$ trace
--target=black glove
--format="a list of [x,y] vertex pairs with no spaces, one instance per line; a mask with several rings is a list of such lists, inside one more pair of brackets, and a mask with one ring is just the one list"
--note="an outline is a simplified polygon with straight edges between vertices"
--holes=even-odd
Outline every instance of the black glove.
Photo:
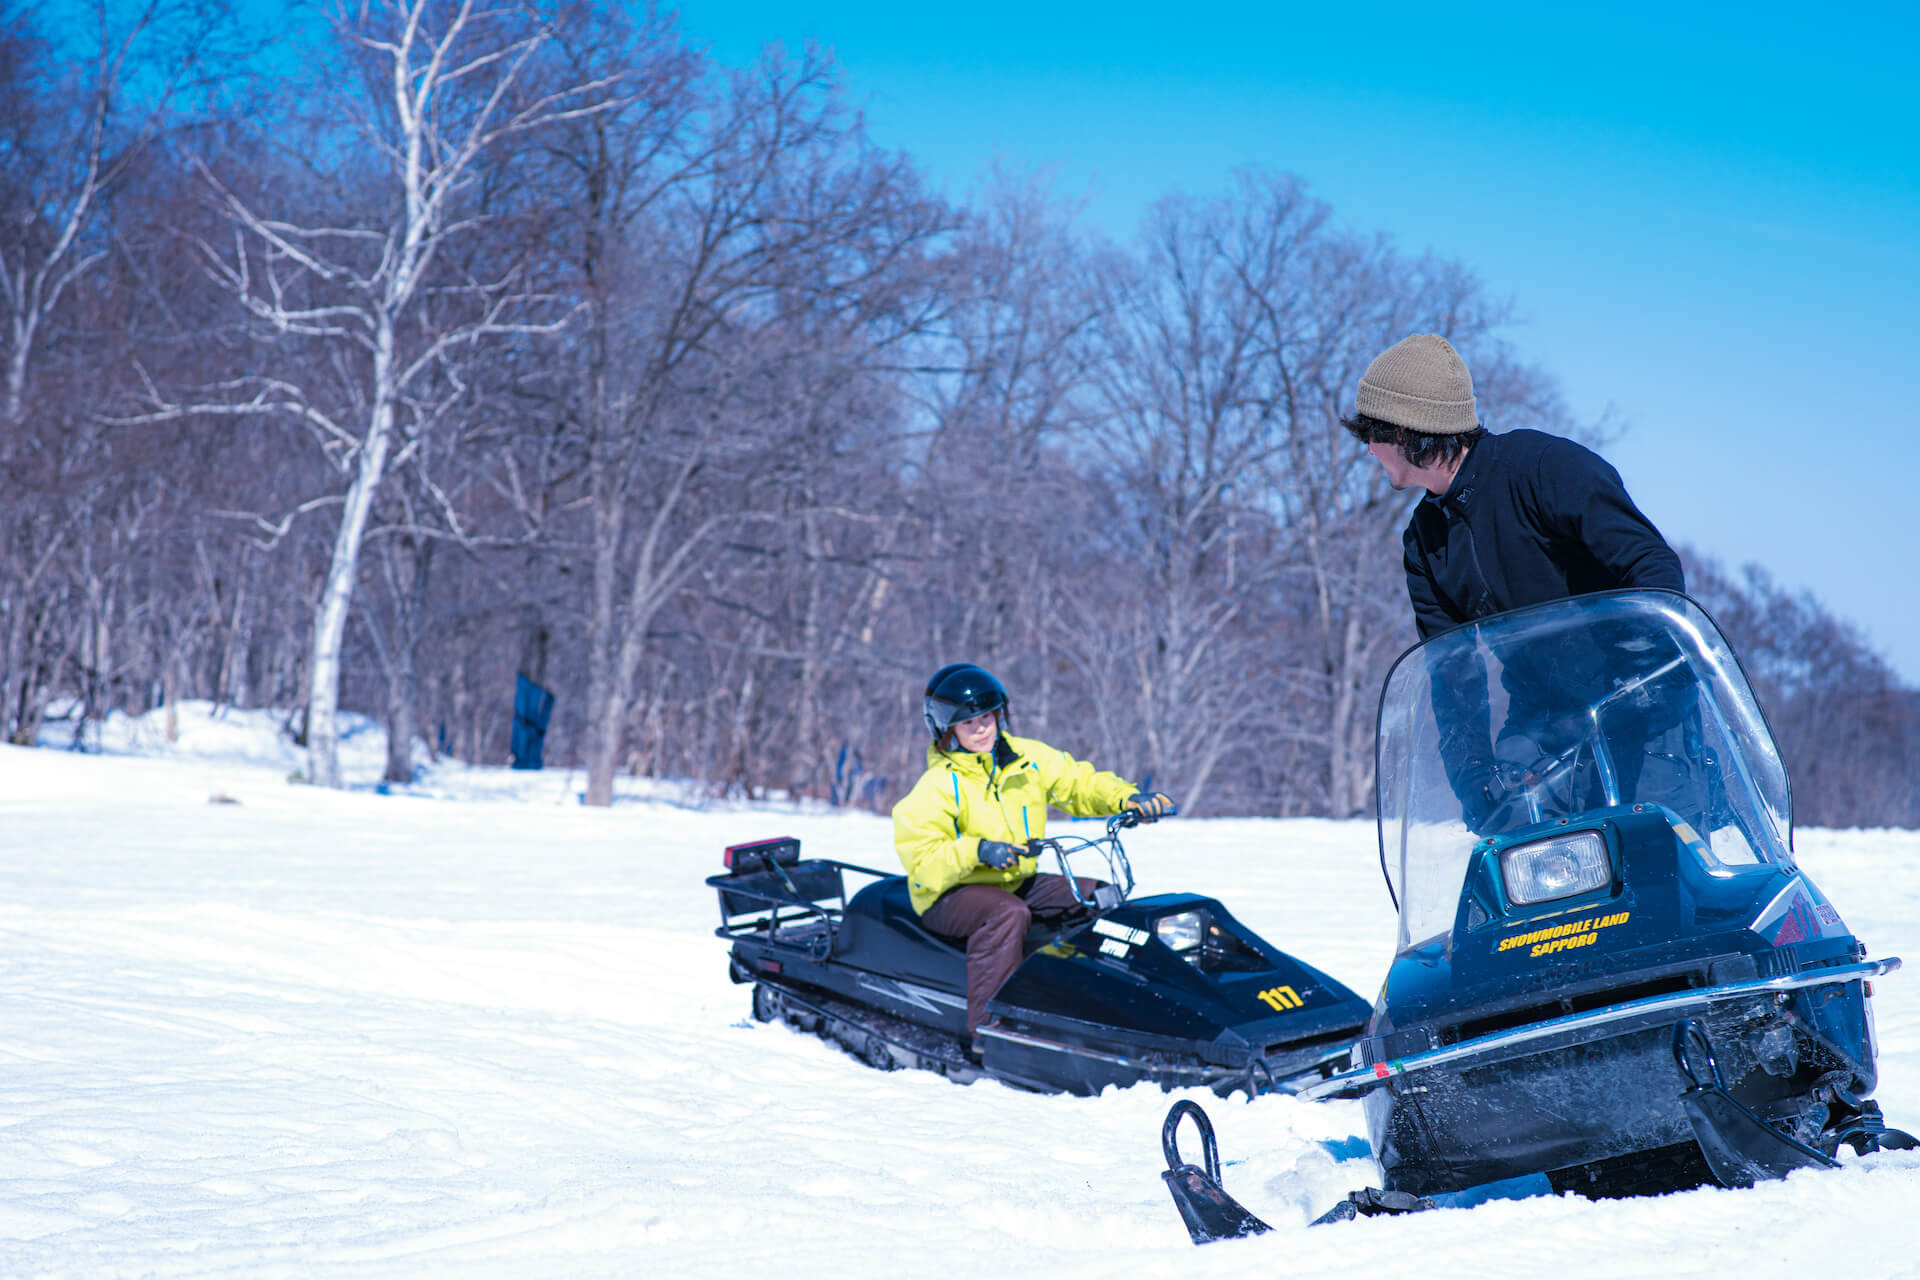
[[1026,846],[982,838],[978,845],[977,858],[982,865],[1002,870],[1014,867],[1019,858],[1027,853]]
[[1463,821],[1474,834],[1484,834],[1495,813],[1501,806],[1506,796],[1506,789],[1501,783],[1494,768],[1490,764],[1475,762],[1462,770],[1462,776],[1456,785],[1461,800]]
[[1172,816],[1178,814],[1178,807],[1169,797],[1162,793],[1137,792],[1125,802],[1124,808],[1135,813],[1141,822],[1152,822],[1164,817]]

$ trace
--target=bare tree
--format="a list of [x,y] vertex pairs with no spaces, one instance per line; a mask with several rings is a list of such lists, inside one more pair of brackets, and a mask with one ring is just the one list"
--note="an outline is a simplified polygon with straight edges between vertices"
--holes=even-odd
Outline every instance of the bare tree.
[[1119,642],[1117,651],[1085,653],[1085,671],[1101,688],[1098,706],[1112,709],[1128,726],[1121,740],[1138,742],[1138,772],[1203,807],[1214,770],[1262,709],[1239,680],[1260,637],[1248,624],[1248,602],[1265,592],[1278,565],[1272,557],[1246,553],[1265,540],[1264,484],[1288,445],[1287,392],[1268,347],[1265,280],[1305,254],[1327,213],[1306,200],[1271,200],[1244,212],[1233,202],[1171,197],[1154,208],[1142,234],[1140,259],[1112,275],[1111,300],[1103,326],[1105,356],[1098,393],[1103,417],[1095,448],[1121,486],[1108,536],[1128,571],[1109,594],[1106,625],[1090,612],[1079,633]]
[[914,693],[933,668],[960,655],[993,661],[1020,688],[1019,723],[1028,732],[1044,729],[1061,671],[1050,650],[1061,549],[1074,541],[1080,487],[1059,446],[1078,409],[1071,400],[1089,356],[1086,334],[1099,300],[1080,272],[1068,216],[1036,183],[1001,180],[955,237],[941,274],[947,301],[938,322],[914,332],[906,377],[885,377],[857,353],[828,347],[791,362],[767,413],[802,403],[815,409],[789,438],[783,467],[765,473],[756,516],[737,522],[703,564],[692,592],[699,598],[681,632],[678,607],[663,618],[655,654],[681,676],[671,712],[679,737],[702,736],[714,785],[748,793],[770,786],[839,803],[884,806],[920,763]]
[[[227,79],[220,0],[84,0],[0,19],[0,734],[30,742],[74,706],[76,744],[94,717],[202,697],[281,708],[327,782],[342,709],[386,710],[390,778],[410,777],[416,740],[480,761],[506,757],[506,689],[522,669],[560,694],[547,759],[587,766],[589,799],[604,804],[620,769],[686,777],[738,795],[780,790],[884,808],[918,770],[917,689],[942,661],[984,659],[1016,689],[1016,724],[1213,812],[1354,814],[1369,798],[1373,699],[1386,665],[1412,635],[1397,541],[1409,505],[1338,425],[1365,362],[1410,331],[1446,333],[1467,357],[1488,422],[1578,433],[1549,378],[1507,343],[1508,310],[1464,267],[1342,232],[1293,179],[1249,170],[1223,199],[1166,201],[1131,254],[1092,240],[1038,183],[999,182],[969,211],[927,196],[908,161],[875,148],[817,50],[726,74],[687,47],[668,16],[607,0],[341,0],[327,37],[298,50],[314,80]],[[1919,823],[1920,697],[1809,597],[1690,563],[1690,575],[1745,657],[1791,762],[1802,821]],[[264,94],[246,129],[212,114],[248,90]]]
[[[1509,319],[1508,307],[1488,297],[1476,277],[1460,264],[1427,256],[1405,259],[1386,241],[1329,232],[1319,235],[1305,259],[1262,283],[1265,343],[1284,397],[1288,444],[1284,464],[1270,469],[1269,485],[1287,532],[1286,586],[1303,627],[1293,636],[1292,652],[1280,658],[1298,697],[1294,732],[1324,753],[1324,773],[1315,768],[1313,810],[1343,817],[1366,812],[1372,798],[1374,703],[1389,660],[1416,638],[1406,600],[1399,539],[1412,498],[1391,492],[1380,469],[1340,425],[1365,367],[1376,354],[1412,331],[1440,332],[1468,355],[1483,411],[1552,430],[1566,430],[1567,421],[1550,378],[1513,360],[1496,336]],[[1274,190],[1298,199],[1297,187],[1285,179]],[[1258,195],[1249,191],[1248,206],[1260,207]]]
[[114,463],[93,417],[104,407],[123,336],[126,284],[115,280],[115,245],[127,230],[115,225],[114,201],[130,192],[160,139],[186,119],[175,100],[200,88],[204,73],[230,52],[217,39],[230,23],[224,5],[151,0],[130,6],[99,2],[52,10],[6,5],[0,16],[0,358],[0,736],[31,741],[48,699],[63,680],[94,688],[82,655],[96,648],[114,588],[103,578],[121,572],[114,520],[150,516],[151,502],[128,508],[123,501],[135,473]]
[[784,384],[801,334],[816,348],[873,353],[924,322],[916,263],[947,225],[944,207],[922,196],[905,162],[874,149],[840,102],[830,62],[811,49],[795,63],[772,53],[752,72],[736,74],[693,118],[655,112],[637,121],[632,136],[603,132],[577,139],[583,190],[577,260],[593,267],[588,317],[580,342],[570,415],[585,446],[591,568],[588,640],[587,803],[606,805],[639,689],[638,679],[654,620],[700,569],[716,535],[755,515],[753,501],[793,440],[809,436],[819,405],[774,401],[765,388]]
[[128,7],[92,0],[83,7],[85,32],[32,33],[23,10],[0,16],[0,84],[7,88],[8,106],[0,115],[0,153],[8,158],[0,190],[0,305],[5,315],[0,417],[16,425],[22,418],[33,361],[74,284],[99,265],[109,250],[97,232],[104,204],[136,168],[152,143],[175,124],[175,98],[198,87],[207,66],[233,54],[216,43],[231,23],[227,6],[195,0],[150,0]]
[[383,778],[403,783],[414,781],[413,750],[418,732],[421,701],[419,650],[427,627],[433,564],[440,539],[417,532],[419,525],[401,515],[390,533],[373,540],[374,567],[384,608],[365,608],[359,613],[386,678],[385,712],[388,729],[387,759]]
[[944,341],[932,350],[931,367],[913,382],[927,427],[924,455],[909,498],[917,526],[915,582],[902,581],[893,588],[909,619],[902,656],[921,679],[942,664],[963,659],[991,662],[1018,684],[1020,724],[1037,732],[1051,721],[1056,680],[1064,665],[1054,646],[1069,624],[1059,593],[1076,589],[1065,571],[1089,517],[1082,461],[1069,456],[1070,442],[1088,420],[1086,397],[1096,356],[1095,331],[1106,304],[1090,251],[1074,228],[1074,212],[1037,181],[996,174],[955,253],[960,269]]
[[1338,424],[1362,370],[1376,352],[1416,328],[1444,332],[1484,365],[1484,401],[1517,410],[1552,408],[1549,382],[1508,358],[1492,336],[1507,317],[1463,267],[1429,258],[1405,260],[1383,239],[1364,240],[1333,228],[1329,210],[1292,177],[1244,169],[1225,197],[1165,200],[1150,214],[1137,257],[1110,273],[1110,303],[1099,326],[1105,349],[1097,386],[1101,419],[1085,457],[1101,459],[1117,490],[1104,535],[1111,587],[1071,633],[1111,751],[1138,750],[1140,772],[1179,790],[1189,802],[1350,815],[1364,810],[1372,788],[1372,699],[1390,657],[1413,638],[1400,583],[1397,533],[1410,500],[1392,495],[1378,469]]
[[456,259],[456,247],[491,228],[469,199],[483,169],[511,163],[514,149],[547,125],[599,109],[594,83],[547,83],[534,73],[553,35],[551,18],[529,7],[464,0],[371,0],[331,10],[337,61],[328,68],[334,91],[325,99],[378,161],[370,172],[357,171],[349,136],[330,134],[322,144],[344,154],[337,180],[357,189],[337,202],[330,220],[312,208],[275,212],[203,168],[239,233],[233,245],[202,244],[208,263],[251,316],[275,333],[315,342],[327,350],[333,385],[256,376],[234,382],[228,408],[289,413],[308,426],[334,473],[345,480],[329,569],[314,613],[307,711],[309,777],[320,785],[339,786],[337,714],[342,641],[373,501],[390,467],[459,402],[467,386],[460,362],[485,340],[552,330],[564,320],[564,307],[529,284],[524,258],[502,255],[482,274],[459,271],[485,259]]
[[1871,650],[1856,627],[1830,614],[1811,593],[1785,590],[1759,565],[1746,565],[1737,576],[1689,548],[1682,548],[1690,594],[1703,604],[1726,634],[1756,692],[1791,773],[1795,823],[1822,826],[1920,826],[1920,692],[1903,686],[1883,659]]

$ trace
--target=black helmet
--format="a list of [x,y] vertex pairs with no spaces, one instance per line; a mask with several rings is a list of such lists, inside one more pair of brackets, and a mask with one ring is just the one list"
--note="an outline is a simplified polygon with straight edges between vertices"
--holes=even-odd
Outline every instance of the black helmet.
[[954,725],[987,712],[1005,709],[1009,701],[1004,687],[993,675],[974,664],[961,663],[947,665],[935,673],[927,685],[924,698],[925,723],[936,741]]

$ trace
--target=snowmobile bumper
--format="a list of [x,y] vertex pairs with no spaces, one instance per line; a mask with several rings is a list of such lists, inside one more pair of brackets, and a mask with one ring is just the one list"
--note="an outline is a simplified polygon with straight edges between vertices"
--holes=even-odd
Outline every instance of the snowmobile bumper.
[[[1762,1065],[1769,1028],[1808,1025],[1819,1018],[1809,999],[1859,1003],[1859,984],[1901,966],[1892,957],[1655,996],[1548,1020],[1354,1070],[1301,1088],[1307,1098],[1365,1097],[1373,1146],[1389,1189],[1429,1195],[1524,1175],[1578,1167],[1696,1141],[1696,1130],[1680,1092],[1672,1045],[1676,1022],[1694,1021],[1739,1060],[1751,1100],[1774,1120],[1792,1123],[1807,1104],[1806,1085]],[[1814,989],[1853,986],[1821,997]]]
[[1316,1100],[1357,1098],[1429,1069],[1527,1054],[1626,1032],[1645,1025],[1671,1026],[1675,1019],[1698,1015],[1716,1004],[1753,995],[1769,996],[1815,986],[1866,980],[1892,972],[1903,966],[1898,956],[1876,960],[1645,998],[1536,1023],[1393,1060],[1356,1068],[1300,1088],[1301,1096]]

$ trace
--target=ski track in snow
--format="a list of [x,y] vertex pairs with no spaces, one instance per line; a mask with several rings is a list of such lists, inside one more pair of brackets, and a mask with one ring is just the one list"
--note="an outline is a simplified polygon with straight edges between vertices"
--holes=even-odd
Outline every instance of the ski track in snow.
[[[817,1039],[748,1017],[748,988],[730,983],[709,876],[727,842],[793,833],[813,852],[885,869],[894,865],[886,819],[809,807],[697,804],[668,788],[632,786],[609,811],[580,807],[578,777],[440,766],[403,795],[289,786],[289,758],[262,725],[191,719],[180,747],[145,741],[123,756],[0,747],[0,1276],[915,1276],[1239,1272],[1290,1276],[1580,1274],[1636,1276],[1918,1276],[1910,1213],[1920,1191],[1920,1153],[1887,1153],[1757,1188],[1604,1203],[1544,1195],[1304,1230],[1347,1191],[1376,1182],[1359,1104],[1196,1097],[1215,1120],[1228,1190],[1277,1230],[1195,1252],[1161,1182],[1160,1126],[1172,1096],[1140,1088],[1083,1100],[869,1069]],[[1368,822],[1179,820],[1128,837],[1140,893],[1181,889],[1217,895],[1247,925],[1371,997],[1384,970],[1394,927]],[[1798,858],[1876,955],[1910,953],[1916,967],[1876,982],[1882,1105],[1895,1125],[1920,1123],[1920,832],[1804,831]],[[348,777],[377,777],[381,745],[367,740],[348,759]]]

